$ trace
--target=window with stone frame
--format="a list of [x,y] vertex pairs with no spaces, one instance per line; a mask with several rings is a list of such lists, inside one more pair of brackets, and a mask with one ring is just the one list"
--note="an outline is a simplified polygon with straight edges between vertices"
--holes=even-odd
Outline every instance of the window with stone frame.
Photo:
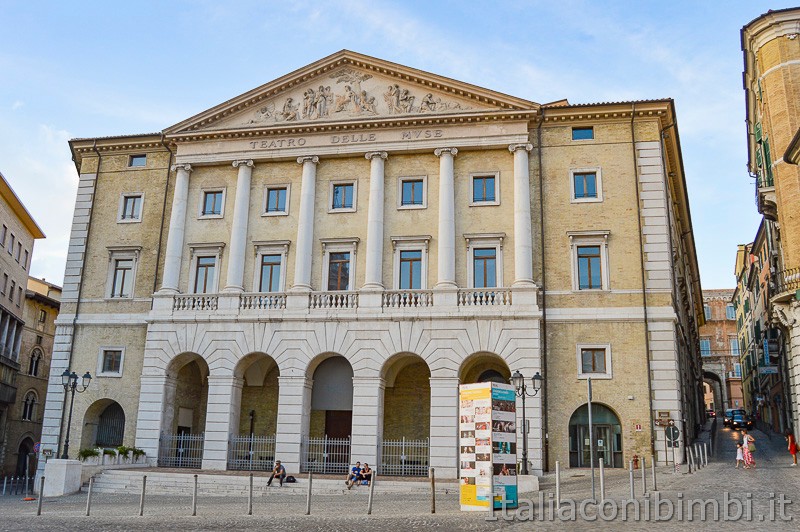
[[23,403],[22,414],[22,421],[36,421],[36,406],[38,402],[37,399],[36,393],[30,390],[26,395]]
[[594,379],[612,379],[611,354],[611,344],[578,344],[576,347],[576,355],[578,378],[583,379],[591,378]]
[[125,351],[124,347],[110,346],[100,347],[98,359],[97,375],[107,377],[118,377],[122,376],[125,355]]

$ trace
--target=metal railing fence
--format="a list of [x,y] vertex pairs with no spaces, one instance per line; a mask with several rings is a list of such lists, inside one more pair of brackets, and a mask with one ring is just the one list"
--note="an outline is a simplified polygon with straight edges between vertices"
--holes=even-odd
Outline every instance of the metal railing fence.
[[276,440],[275,436],[258,436],[250,434],[251,435],[232,435],[229,441],[227,470],[269,471],[273,468],[275,457],[275,444]]
[[204,434],[168,434],[162,433],[160,440],[158,462],[158,467],[185,468],[189,468],[196,469],[201,468],[202,464],[204,441]]

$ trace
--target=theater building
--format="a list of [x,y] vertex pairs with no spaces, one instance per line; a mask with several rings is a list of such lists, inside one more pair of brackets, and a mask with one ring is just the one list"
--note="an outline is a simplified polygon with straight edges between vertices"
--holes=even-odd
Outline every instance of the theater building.
[[555,463],[587,466],[586,379],[592,376],[600,455],[609,466],[620,466],[634,454],[666,456],[663,430],[655,430],[658,417],[673,419],[690,439],[703,405],[697,329],[704,316],[674,108],[672,100],[576,105],[563,101],[545,105],[344,50],[153,134],[72,140],[70,146],[80,178],[44,423],[44,447],[60,449],[65,431],[64,394],[59,375],[66,368],[95,376],[88,390],[76,397],[70,449],[126,443],[144,449],[154,465],[211,469],[265,469],[276,456],[292,471],[343,472],[351,459],[376,465],[384,474],[426,474],[429,465],[446,478],[456,478],[458,463],[458,384],[508,380],[512,372],[544,376],[543,390],[526,401],[526,422],[531,468],[539,473]]

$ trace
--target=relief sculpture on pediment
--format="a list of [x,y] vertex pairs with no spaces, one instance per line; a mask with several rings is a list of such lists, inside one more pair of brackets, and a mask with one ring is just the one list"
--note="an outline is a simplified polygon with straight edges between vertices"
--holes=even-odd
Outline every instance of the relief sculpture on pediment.
[[302,95],[294,94],[286,97],[280,102],[271,101],[257,109],[246,124],[250,125],[289,122],[327,120],[338,118],[365,117],[383,115],[399,115],[432,113],[472,109],[467,103],[454,100],[446,100],[434,93],[416,94],[408,87],[395,83],[384,85],[370,74],[346,67],[329,74],[329,78],[335,80],[333,85],[320,85],[316,88],[308,87],[302,91]]

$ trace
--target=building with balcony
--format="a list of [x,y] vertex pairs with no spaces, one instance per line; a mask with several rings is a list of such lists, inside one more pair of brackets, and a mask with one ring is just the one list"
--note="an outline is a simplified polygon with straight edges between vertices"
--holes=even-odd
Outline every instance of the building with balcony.
[[4,469],[9,453],[16,455],[17,449],[10,449],[8,425],[10,419],[15,419],[14,407],[18,400],[18,385],[17,380],[21,367],[20,353],[25,323],[24,311],[26,300],[25,293],[33,248],[35,239],[44,238],[43,233],[10,186],[4,176],[0,173],[0,468]]
[[[75,398],[71,449],[124,444],[143,448],[154,465],[211,469],[270,468],[276,456],[292,471],[344,472],[350,460],[366,461],[388,474],[425,474],[430,465],[447,478],[458,476],[459,383],[507,381],[513,371],[544,376],[543,391],[529,400],[518,432],[527,431],[531,468],[539,473],[555,463],[587,466],[586,380],[593,378],[597,421],[595,448],[608,467],[621,466],[632,454],[666,456],[664,433],[656,425],[672,418],[691,439],[703,409],[698,329],[704,318],[674,106],[671,100],[574,105],[564,101],[544,105],[344,50],[153,134],[72,140],[70,144],[80,181],[55,343],[52,376],[69,369],[96,375],[89,389]],[[55,376],[47,393],[43,447],[59,450],[65,434],[64,390]]]
[[797,292],[800,288],[800,221],[795,214],[800,200],[800,169],[792,161],[792,141],[800,125],[800,8],[790,8],[768,12],[745,25],[740,32],[744,60],[743,82],[745,92],[749,172],[755,177],[758,208],[765,220],[765,234],[773,232],[774,247],[767,241],[767,257],[761,268],[769,271],[770,281],[766,304],[769,319],[777,324],[781,338],[772,338],[785,348],[788,385],[791,400],[787,401],[784,409],[791,412],[794,430],[798,430],[800,415],[796,406],[800,392],[800,312]]
[[700,342],[700,349],[706,389],[705,398],[706,408],[719,412],[729,408],[742,407],[743,401],[741,383],[740,345],[739,343],[735,307],[732,301],[734,290],[726,289],[704,290],[703,295],[705,324],[699,328]]
[[41,440],[43,414],[46,396],[55,329],[55,320],[59,312],[61,288],[38,278],[28,277],[23,306],[24,326],[22,330],[20,348],[18,360],[20,368],[16,378],[17,396],[15,404],[9,408],[6,429],[7,450],[2,470],[6,474],[14,476],[24,476],[27,470],[32,476],[36,470],[36,455],[34,451],[35,443]]

